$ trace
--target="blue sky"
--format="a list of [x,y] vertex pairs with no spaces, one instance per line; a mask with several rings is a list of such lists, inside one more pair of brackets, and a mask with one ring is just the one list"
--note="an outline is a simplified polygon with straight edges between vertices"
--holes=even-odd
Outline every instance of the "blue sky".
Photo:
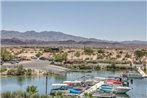
[[146,3],[144,2],[48,2],[44,2],[38,1],[40,2],[2,2],[2,29],[9,30],[26,31],[30,30],[41,31],[58,31],[73,35],[85,37],[90,38],[95,38],[100,39],[117,41],[130,40],[146,40],[147,35],[146,34]]

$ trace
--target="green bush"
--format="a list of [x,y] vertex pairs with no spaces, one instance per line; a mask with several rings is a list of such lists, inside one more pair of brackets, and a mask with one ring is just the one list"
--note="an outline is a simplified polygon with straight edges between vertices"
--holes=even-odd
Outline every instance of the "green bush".
[[84,50],[85,54],[92,54],[94,52],[92,48],[85,47]]
[[8,51],[7,52],[6,48],[1,48],[0,56],[2,57],[0,57],[2,61],[9,61],[13,60],[14,56]]
[[25,72],[26,75],[31,75],[32,74],[32,70],[31,69],[27,69]]
[[34,56],[39,57],[43,54],[40,52],[39,52]]
[[2,67],[0,68],[0,72],[4,72],[8,70],[6,69],[8,68]]
[[7,71],[7,75],[16,75],[17,71],[16,73],[16,69],[12,68]]
[[12,92],[9,91],[1,93],[1,98],[52,98],[50,96],[36,93],[37,94],[30,94],[26,92],[18,91]]
[[26,90],[26,92],[32,95],[32,94],[36,94],[38,92],[37,87],[38,86],[35,86],[31,85],[33,86],[28,86]]
[[24,71],[25,71],[23,67],[23,65],[18,65],[16,71],[16,75],[24,75]]
[[105,53],[106,52],[102,49],[98,49],[98,51],[97,52],[101,54]]
[[60,53],[54,55],[54,61],[59,62],[66,61],[67,59],[67,54],[65,53],[61,53],[59,54]]

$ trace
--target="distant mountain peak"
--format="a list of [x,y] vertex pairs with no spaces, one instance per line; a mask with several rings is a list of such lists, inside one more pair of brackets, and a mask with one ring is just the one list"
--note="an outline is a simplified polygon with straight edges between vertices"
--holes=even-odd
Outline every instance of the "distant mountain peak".
[[75,36],[63,33],[64,32],[50,31],[45,31],[37,32],[33,30],[28,31],[24,32],[14,31],[2,30],[1,32],[2,38],[6,39],[10,39],[14,38],[22,40],[32,40],[47,41],[67,41],[69,40],[78,41],[76,42],[81,41],[98,41],[98,40],[94,38],[89,38],[91,39],[78,36]]

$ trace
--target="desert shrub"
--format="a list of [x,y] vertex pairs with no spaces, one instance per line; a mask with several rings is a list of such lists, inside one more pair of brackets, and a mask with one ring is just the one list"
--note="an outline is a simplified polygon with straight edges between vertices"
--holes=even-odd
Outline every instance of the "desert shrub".
[[84,50],[85,54],[92,54],[94,52],[92,48],[85,47]]
[[30,69],[26,69],[25,72],[26,75],[31,75],[32,74],[32,70]]
[[16,75],[24,75],[24,71],[25,71],[23,67],[23,65],[18,65],[16,71]]
[[16,75],[16,69],[12,68],[7,71],[7,75]]
[[67,59],[67,53],[62,53],[58,54],[55,54],[54,57],[54,61],[59,62],[66,61]]
[[76,52],[74,55],[77,57],[80,57],[80,52]]
[[98,51],[97,52],[102,54],[106,52],[102,49],[98,49]]
[[0,57],[1,55],[1,60],[4,61],[9,61],[13,60],[14,56],[8,51],[4,48],[1,48]]
[[4,72],[8,70],[6,69],[8,68],[2,67],[0,68],[0,72]]
[[34,56],[39,57],[43,54],[40,52],[39,52]]
[[134,56],[135,55],[137,59],[141,59],[143,56],[147,55],[147,52],[144,50],[137,50],[134,52]]

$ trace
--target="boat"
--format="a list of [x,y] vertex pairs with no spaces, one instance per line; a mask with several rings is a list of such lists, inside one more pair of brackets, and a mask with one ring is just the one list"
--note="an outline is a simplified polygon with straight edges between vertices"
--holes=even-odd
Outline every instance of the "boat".
[[105,84],[101,86],[100,86],[99,90],[104,92],[111,93],[112,92],[118,94],[123,94],[129,91],[130,90],[132,89],[129,87],[123,86],[113,85]]
[[79,94],[81,93],[81,91],[77,89],[71,89],[73,88],[67,90],[70,92],[68,93]]
[[122,86],[118,86],[114,88],[116,89],[113,90],[113,92],[119,94],[123,94],[129,91],[130,90],[132,89],[129,87]]
[[107,79],[104,77],[93,77],[96,79],[100,81],[103,81]]
[[66,84],[70,84],[68,85],[73,84],[75,83],[72,81],[65,81],[62,83]]
[[139,79],[143,78],[141,74],[137,73],[132,73],[134,72],[130,73],[127,73],[122,75],[123,77],[127,77],[131,79]]
[[102,85],[101,87],[100,85],[100,90],[105,92],[109,93],[113,91],[113,87],[109,85]]
[[119,80],[118,80],[109,79],[105,81],[106,83],[111,84],[121,84],[123,83]]
[[52,90],[51,88],[50,95],[54,95],[53,96],[57,93],[55,92],[63,92],[61,93],[67,92],[68,88],[68,84],[52,84],[53,88]]
[[112,89],[113,87],[109,85],[103,85],[99,87],[102,89]]

